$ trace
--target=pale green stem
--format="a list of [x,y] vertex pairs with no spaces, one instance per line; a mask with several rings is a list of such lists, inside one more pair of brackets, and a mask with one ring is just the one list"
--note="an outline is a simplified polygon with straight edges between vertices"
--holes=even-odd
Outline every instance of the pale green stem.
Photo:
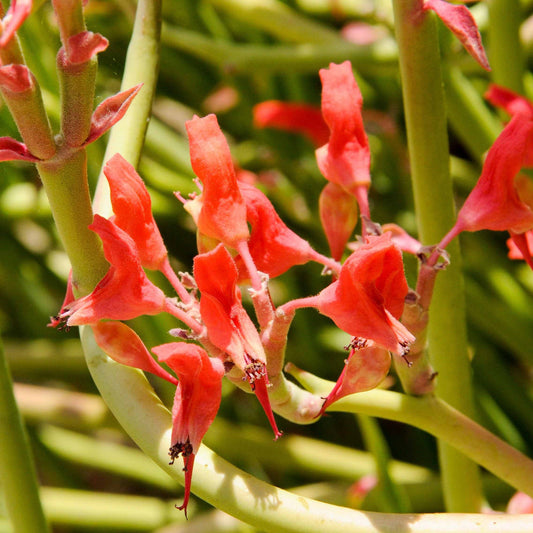
[[13,528],[17,533],[47,533],[49,529],[41,505],[38,488],[37,478],[28,440],[13,392],[13,384],[3,348],[0,342],[0,431],[2,436],[0,440],[0,479],[2,491],[8,515],[10,517]]
[[[446,118],[436,20],[422,10],[422,0],[394,0],[395,25],[400,57],[400,64],[413,188],[420,239],[425,244],[436,244],[455,222],[454,204],[449,169],[449,155]],[[455,240],[448,248],[453,263],[438,276],[432,299],[428,332],[429,352],[432,364],[438,374],[436,392],[438,396],[469,416],[473,416],[473,407],[467,346],[461,257],[458,244]],[[477,466],[446,444],[439,442],[439,454],[446,506],[449,511],[456,512],[480,511],[482,504],[481,486]]]
[[[289,533],[389,533],[407,530],[411,533],[454,532],[482,532],[491,529],[500,533],[525,533],[531,530],[531,520],[529,516],[521,516],[462,514],[387,514],[363,512],[327,504],[287,492],[261,481],[231,465],[202,445],[195,461],[192,486],[193,493],[214,506],[266,532]],[[95,343],[89,328],[82,328],[81,337],[89,368],[104,399],[117,419],[141,449],[172,477],[183,483],[183,471],[178,465],[170,466],[167,461],[171,430],[171,415],[161,403],[140,371],[116,363],[105,356]],[[424,419],[417,408],[412,419]],[[485,444],[481,441],[472,445],[483,448]],[[426,414],[433,418],[432,409],[426,409]],[[402,412],[397,407],[393,409],[398,415]],[[439,421],[434,418],[432,424],[438,426]],[[420,399],[408,398],[418,403]],[[454,416],[461,416],[453,410]]]
[[[153,99],[155,91],[159,66],[159,46],[161,22],[161,0],[139,0],[137,8],[133,31],[128,49],[121,90],[125,90],[143,82],[143,87],[133,101],[125,115],[111,130],[103,163],[116,153],[119,153],[136,168],[138,166],[151,113]],[[94,200],[94,211],[107,216],[112,212],[109,196],[109,185],[101,172]]]

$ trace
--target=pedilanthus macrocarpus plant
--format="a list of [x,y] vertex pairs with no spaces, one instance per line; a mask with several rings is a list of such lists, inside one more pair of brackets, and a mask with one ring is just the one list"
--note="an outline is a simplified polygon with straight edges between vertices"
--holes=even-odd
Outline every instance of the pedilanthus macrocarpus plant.
[[[253,185],[238,182],[228,146],[213,114],[202,118],[195,117],[187,123],[193,167],[199,178],[200,193],[187,199],[177,195],[198,226],[198,247],[192,274],[169,275],[167,253],[150,210],[150,198],[136,170],[117,154],[109,160],[104,171],[109,183],[114,214],[109,220],[96,215],[91,229],[100,235],[111,268],[91,294],[66,304],[59,317],[68,326],[86,324],[93,326],[97,343],[115,360],[156,374],[175,384],[177,380],[157,366],[137,335],[118,320],[127,320],[143,314],[170,313],[185,325],[170,332],[183,340],[151,349],[178,374],[178,388],[173,410],[174,429],[169,454],[172,460],[183,455],[186,489],[182,508],[186,512],[191,490],[193,464],[198,445],[217,412],[220,401],[220,381],[224,375],[241,388],[256,394],[277,438],[281,436],[273,412],[279,410],[288,418],[303,423],[315,420],[334,402],[347,395],[377,387],[388,374],[391,351],[408,369],[413,365],[408,351],[417,338],[400,322],[409,291],[403,269],[401,246],[413,252],[413,241],[400,231],[384,231],[365,216],[366,235],[342,265],[313,251],[309,244],[285,226],[265,196]],[[278,399],[279,390],[286,386],[281,372],[289,328],[297,308],[312,306],[333,320],[337,326],[353,336],[346,364],[332,392],[324,399],[305,392],[287,404]],[[268,293],[268,280],[294,266],[312,260],[323,264],[334,277],[319,295],[289,301],[276,308]],[[353,158],[355,164],[366,169],[362,187],[368,189],[370,156],[368,143],[359,141],[355,151],[330,148],[327,143],[316,155],[320,162],[327,152],[329,169]],[[325,94],[336,92],[329,75],[340,80],[338,98],[350,99],[349,62],[321,71]],[[177,291],[178,298],[169,298],[146,277],[142,267],[160,269]],[[250,284],[259,330],[242,305],[240,284]],[[418,391],[428,393],[435,374],[415,365],[413,372],[426,377]],[[344,138],[332,146],[348,145],[354,129],[347,128]],[[350,111],[356,115],[356,128],[363,129],[359,104]],[[344,113],[330,119],[330,129],[347,120]],[[424,330],[410,320],[409,326],[423,340]],[[206,390],[218,391],[208,395],[212,404],[200,399]],[[195,406],[202,402],[207,412],[196,413]],[[360,198],[358,185],[348,193]],[[194,383],[205,379],[205,387],[195,388]],[[115,340],[101,332],[113,331]],[[266,273],[256,267],[262,260]],[[427,308],[431,297],[424,295]],[[201,424],[192,430],[190,423]],[[123,351],[134,355],[126,358]]]
[[[402,301],[408,294],[395,237],[371,222],[368,207],[360,209],[364,216],[363,241],[341,266],[346,240],[353,230],[345,230],[357,217],[353,201],[340,216],[344,234],[333,222],[329,227],[336,245],[333,261],[319,256],[295,234],[282,225],[273,208],[259,190],[234,182],[228,149],[212,116],[189,123],[193,159],[204,189],[198,199],[201,213],[204,199],[208,207],[199,228],[199,254],[195,260],[194,278],[176,276],[167,265],[167,254],[150,211],[146,193],[137,174],[117,155],[109,162],[106,178],[118,185],[113,193],[115,218],[95,217],[90,229],[101,237],[111,267],[91,295],[75,300],[70,294],[59,317],[71,324],[91,324],[100,345],[120,363],[152,372],[177,386],[173,412],[173,430],[170,450],[171,462],[181,453],[185,466],[186,494],[182,507],[186,512],[190,491],[194,458],[203,435],[218,410],[220,383],[223,373],[257,395],[271,421],[276,438],[279,433],[270,407],[279,408],[268,396],[275,397],[290,319],[299,304],[289,302],[275,309],[268,295],[266,274],[273,278],[294,265],[317,259],[337,278],[317,296],[317,308],[352,333],[350,318],[361,312],[357,298],[345,299],[342,288],[356,289],[364,305],[379,320],[374,332],[363,322],[350,346],[350,355],[339,380],[327,399],[305,396],[307,412],[303,412],[300,404],[291,407],[300,409],[300,421],[309,421],[342,396],[376,387],[387,373],[390,362],[389,348],[409,364],[412,353],[406,351],[415,339],[403,322]],[[179,380],[156,364],[138,336],[120,321],[144,313],[156,313],[167,311],[183,322],[185,328],[172,331],[187,342],[172,342],[151,350],[177,374]],[[370,158],[360,116],[348,114],[339,117],[357,125],[342,139],[322,138],[328,162],[318,156],[324,169],[346,164],[339,155],[350,136],[360,136],[355,153],[366,163]],[[161,269],[178,294],[179,300],[168,298],[145,277],[142,268]],[[259,324],[258,331],[242,306],[239,284],[252,283],[252,296]],[[428,2],[425,6],[453,20],[457,16],[449,12],[445,1]],[[350,64],[330,66],[331,71],[341,72],[347,87],[353,86]],[[207,194],[209,176],[214,168],[222,180]],[[258,248],[276,242],[265,256],[253,252],[254,241]],[[334,212],[330,182],[327,186],[330,219]],[[224,213],[224,205],[240,206],[234,219],[232,211]],[[349,90],[340,97],[341,103],[352,104]],[[212,270],[224,272],[222,279],[210,279]],[[342,93],[342,83],[332,83],[332,92]],[[380,263],[381,255],[394,259],[384,267]],[[201,150],[204,144],[216,147],[211,153]],[[294,258],[285,256],[293,247],[298,249]],[[361,163],[355,158],[347,161],[355,168]],[[354,99],[357,108],[363,104],[359,97]],[[241,196],[246,206],[244,223]],[[63,29],[62,34],[69,36],[70,26]],[[93,44],[99,48],[103,42],[97,38]],[[93,39],[83,34],[79,42]],[[260,259],[266,259],[261,269],[257,268]],[[333,138],[336,124],[329,124]],[[321,78],[329,80],[326,68]],[[362,191],[370,185],[368,177]],[[424,294],[429,307],[430,295]],[[125,192],[117,190],[125,183]]]

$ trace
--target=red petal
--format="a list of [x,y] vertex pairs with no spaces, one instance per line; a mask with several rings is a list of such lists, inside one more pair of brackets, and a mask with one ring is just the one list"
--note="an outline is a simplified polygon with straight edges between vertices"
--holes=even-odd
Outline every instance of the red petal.
[[22,160],[32,162],[38,162],[40,159],[32,155],[27,148],[26,145],[9,137],[0,137],[0,161]]
[[491,71],[490,66],[483,47],[480,34],[475,21],[472,15],[466,6],[462,5],[454,5],[442,0],[425,0],[423,6],[423,10],[433,10],[446,26],[453,32],[473,58],[486,70]]
[[329,136],[329,129],[322,116],[321,110],[313,106],[305,104],[291,103],[273,100],[260,103],[255,106],[253,110],[255,127],[264,128],[275,128],[291,132],[301,133],[307,136],[317,147],[327,143]]
[[358,86],[354,78],[350,62],[346,61],[340,65],[330,64],[329,69],[320,69],[320,75],[323,87],[322,92],[322,114],[331,131],[329,142],[316,151],[317,162],[320,170],[326,179],[341,186],[349,193],[357,196],[357,188],[362,186],[368,187],[370,183],[370,151],[361,115],[362,97]]
[[131,237],[117,226],[99,215],[95,215],[93,224],[89,228],[98,233],[103,242],[105,258],[112,264],[108,272],[89,295],[76,301],[71,307],[68,313],[68,325],[94,324],[102,319],[127,320],[146,314],[151,315],[161,313],[165,308],[165,296],[162,291],[150,282],[142,268],[135,244]]
[[386,376],[389,370],[391,363],[391,356],[387,350],[374,344],[372,344],[360,349],[352,349],[341,374],[334,388],[327,397],[321,410],[321,414],[326,410],[329,405],[343,397],[354,393],[368,391],[378,386]]
[[98,53],[105,50],[110,42],[100,34],[89,31],[85,31],[69,37],[66,43],[66,52],[61,50],[57,59],[63,62],[66,67],[82,64],[88,62]]
[[92,326],[92,329],[97,343],[107,355],[116,361],[124,365],[137,368],[151,373],[160,377],[176,385],[179,381],[158,365],[155,362],[140,338],[133,330],[121,322],[113,321],[104,321]]
[[218,240],[231,247],[235,248],[239,242],[246,241],[249,236],[248,227],[246,221],[246,206],[239,190],[228,144],[219,126],[215,115],[209,115],[203,118],[196,117],[185,123],[189,139],[191,163],[194,171],[204,186],[201,196],[202,205],[197,222],[199,231],[207,236]]
[[158,228],[152,214],[150,196],[143,181],[137,173],[134,167],[119,154],[115,154],[106,164],[104,168],[104,173],[109,183],[112,206],[115,217],[113,222],[127,233],[136,243],[140,259],[144,267],[156,270],[160,268],[167,256],[167,251]]
[[11,4],[2,22],[2,27],[0,37],[0,48],[5,47],[30,13],[32,8],[32,0],[12,0]]
[[489,87],[484,96],[490,103],[503,109],[511,115],[523,113],[533,119],[533,104],[528,99],[504,87],[494,84],[490,84]]
[[347,193],[343,188],[335,183],[330,182],[325,186],[320,195],[319,200],[319,212],[322,225],[327,238],[333,259],[340,261],[344,252],[347,243],[353,233],[358,220],[358,208],[356,199],[352,195]]
[[[280,275],[293,266],[306,263],[311,259],[310,255],[313,251],[309,243],[288,228],[281,219],[268,199],[261,191],[252,185],[239,182],[239,188],[246,203],[247,219],[251,227],[251,234],[248,243],[249,251],[258,270],[267,274],[272,278]],[[242,262],[241,257],[237,256],[236,261],[242,280],[247,278],[247,271]]]
[[133,99],[141,89],[142,84],[139,84],[134,87],[122,92],[108,98],[98,105],[93,114],[91,120],[91,125],[89,134],[84,143],[85,146],[93,142],[103,135],[108,130],[124,116],[130,105]]
[[515,178],[524,164],[530,150],[533,139],[533,123],[526,115],[518,114],[513,117],[489,150],[480,178],[459,212],[456,225],[456,231],[477,231],[483,229],[498,231],[511,231],[515,233],[523,233],[533,228],[533,210],[519,198],[515,185]]
[[0,67],[0,84],[4,90],[7,90],[14,93],[19,93],[32,90],[35,86],[35,79],[30,70],[25,65],[15,64],[9,64]]

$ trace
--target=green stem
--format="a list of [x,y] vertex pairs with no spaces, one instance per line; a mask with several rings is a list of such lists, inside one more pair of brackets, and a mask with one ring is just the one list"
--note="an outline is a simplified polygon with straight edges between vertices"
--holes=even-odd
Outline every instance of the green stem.
[[18,409],[13,392],[13,387],[11,376],[2,345],[0,343],[0,421],[2,438],[0,438],[0,475],[3,493],[8,514],[12,522],[13,530],[19,533],[46,533],[49,529],[42,508],[40,500],[36,473],[26,433]]
[[[458,531],[481,532],[490,529],[501,532],[525,533],[531,530],[530,516],[447,514],[386,514],[357,511],[320,502],[284,491],[257,479],[233,466],[202,445],[195,461],[192,492],[214,506],[266,532],[287,533],[389,533],[404,531],[412,533],[453,532]],[[94,342],[90,328],[81,328],[81,337],[88,365],[102,396],[120,423],[141,449],[171,476],[183,483],[182,468],[168,465],[168,452],[171,430],[171,415],[159,400],[140,371],[116,363],[105,356]],[[427,421],[435,429],[440,428],[440,419],[434,416],[434,404],[443,403],[436,400],[405,397],[417,407],[412,415],[413,420]],[[370,396],[368,408],[373,400],[373,393],[384,393],[392,400],[387,400],[381,410],[392,412],[401,419],[403,411],[396,400],[404,395],[385,391],[356,394],[356,398]],[[436,412],[447,414],[448,421],[468,420],[446,405]],[[494,444],[481,439],[470,444],[477,449],[484,450]],[[513,476],[521,476],[521,462],[515,461]],[[528,472],[530,490],[533,475]],[[462,441],[461,437],[455,434],[455,440]],[[502,464],[508,465],[504,459]]]
[[[104,164],[114,153],[119,153],[134,166],[138,166],[151,112],[159,67],[159,48],[161,21],[161,0],[140,0],[137,5],[136,15],[132,35],[128,49],[121,90],[126,90],[142,82],[143,86],[133,101],[125,115],[111,130],[104,159]],[[107,216],[112,212],[110,204],[108,183],[101,173],[95,195],[94,206],[95,212]]]
[[[400,57],[400,64],[413,188],[419,232],[422,243],[436,243],[453,226],[455,219],[452,185],[449,172],[449,152],[437,30],[434,17],[422,11],[422,0],[394,0],[395,25]],[[458,243],[454,241],[448,250],[452,258],[451,266],[438,277],[433,294],[428,332],[429,350],[432,365],[438,373],[436,392],[438,396],[469,416],[473,415],[473,407],[467,346],[461,258]],[[481,486],[477,467],[454,449],[439,441],[439,452],[446,506],[448,510],[454,512],[480,511],[482,505]]]
[[492,80],[496,83],[504,86],[516,92],[523,94],[524,88],[525,60],[520,41],[520,28],[522,21],[520,0],[491,0],[487,2],[489,9],[489,59],[492,70]]
[[[350,395],[334,403],[328,408],[328,412],[337,411],[369,415],[405,423],[423,430],[459,450],[468,457],[517,489],[533,496],[533,461],[442,400],[433,396],[416,397],[391,391],[375,389],[367,392]],[[288,371],[307,389],[314,394],[327,395],[335,384],[289,365]]]
[[37,168],[46,192],[58,231],[72,266],[72,274],[73,286],[80,295],[88,294],[105,274],[109,266],[103,255],[100,238],[88,228],[93,219],[87,176],[87,157],[85,149],[70,150],[64,146],[52,160],[37,164]]
[[359,46],[349,42],[340,40],[338,42],[318,44],[311,43],[288,45],[275,45],[233,44],[210,39],[199,33],[175,27],[163,25],[162,42],[172,48],[189,53],[226,72],[236,73],[299,72],[316,74],[317,70],[330,62],[340,62],[349,59],[357,70],[365,74],[382,73],[385,67],[395,68],[397,60],[397,49],[393,40],[383,40],[371,45]]

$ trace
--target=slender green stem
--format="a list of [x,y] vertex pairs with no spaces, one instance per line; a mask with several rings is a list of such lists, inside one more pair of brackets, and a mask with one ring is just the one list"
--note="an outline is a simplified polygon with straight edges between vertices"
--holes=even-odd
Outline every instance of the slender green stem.
[[[287,533],[389,533],[407,530],[411,533],[454,532],[480,532],[492,529],[499,532],[527,533],[531,527],[530,516],[459,514],[387,514],[366,512],[330,505],[284,491],[257,479],[230,464],[202,445],[195,462],[192,486],[193,493],[218,508],[266,532]],[[140,371],[116,363],[105,356],[95,343],[90,328],[82,328],[81,337],[88,365],[102,396],[120,423],[141,449],[171,476],[183,483],[183,472],[179,466],[167,464],[171,430],[171,415],[161,403]],[[446,414],[445,423],[461,421],[476,425],[438,400],[412,398],[386,391],[375,391],[354,396],[358,398],[368,397],[367,409],[371,410],[373,399],[379,399],[379,393],[386,393],[385,400],[377,403],[375,410],[392,413],[399,419],[407,417],[399,400],[405,398],[412,413],[412,420],[424,421],[437,431],[440,426],[439,415]],[[481,439],[470,444],[477,449],[485,450],[494,446],[494,442]],[[515,471],[510,475],[526,477],[518,471],[522,465],[519,461],[514,461]],[[460,444],[461,435],[453,433],[453,426],[446,431]],[[434,404],[442,404],[435,417]],[[528,472],[530,490],[533,475]],[[499,461],[507,467],[506,460],[499,457]]]
[[163,25],[162,41],[168,46],[191,54],[227,72],[235,73],[296,72],[304,72],[316,74],[317,70],[330,62],[340,62],[349,59],[355,68],[362,73],[383,73],[384,68],[395,68],[397,60],[397,49],[393,40],[383,40],[371,45],[361,46],[342,40],[331,43],[316,44],[272,45],[236,44],[210,39],[199,33],[175,27]]
[[[422,0],[394,0],[395,25],[400,57],[400,63],[413,187],[419,232],[422,242],[432,244],[438,242],[454,224],[455,216],[451,181],[449,171],[449,155],[437,29],[434,17],[422,11]],[[466,336],[464,296],[460,254],[457,242],[453,242],[448,251],[453,259],[450,267],[438,277],[432,299],[428,332],[429,350],[432,365],[438,373],[436,392],[438,396],[469,416],[473,415],[473,407]],[[477,466],[443,442],[438,444],[445,498],[448,510],[458,512],[480,511],[482,503],[481,488]]]
[[0,440],[0,477],[7,510],[14,530],[18,533],[46,533],[49,529],[42,508],[40,500],[36,473],[26,433],[18,409],[13,392],[13,386],[3,347],[0,342],[0,429],[2,436]]
[[494,82],[522,94],[524,90],[525,61],[520,41],[520,27],[522,23],[521,13],[522,9],[520,0],[491,0],[487,2],[489,9],[489,58],[492,70],[492,78]]
[[[132,35],[128,49],[121,89],[125,90],[143,82],[143,87],[133,101],[125,115],[111,130],[104,159],[104,164],[114,153],[119,153],[134,166],[138,166],[151,112],[159,67],[159,49],[161,22],[161,0],[140,0],[137,5],[136,16]],[[108,184],[101,173],[95,195],[94,206],[95,212],[108,216],[111,212]]]

